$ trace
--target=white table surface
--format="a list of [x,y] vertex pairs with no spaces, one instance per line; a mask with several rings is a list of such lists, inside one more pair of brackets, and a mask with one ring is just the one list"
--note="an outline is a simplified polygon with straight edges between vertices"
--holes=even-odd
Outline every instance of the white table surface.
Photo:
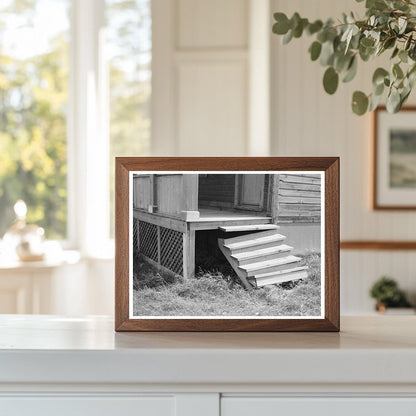
[[416,316],[391,316],[345,317],[341,319],[341,333],[114,333],[113,319],[106,317],[82,317],[78,318],[38,315],[2,315],[0,319],[0,383],[147,383],[163,384],[228,383],[261,384],[274,383],[398,383],[416,384]]

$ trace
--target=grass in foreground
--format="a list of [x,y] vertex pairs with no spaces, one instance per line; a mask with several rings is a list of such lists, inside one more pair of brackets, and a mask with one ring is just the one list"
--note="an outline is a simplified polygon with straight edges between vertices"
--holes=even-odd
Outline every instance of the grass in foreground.
[[225,276],[220,273],[210,273],[201,271],[196,277],[186,280],[180,277],[163,276],[145,263],[139,263],[135,269],[134,280],[133,308],[135,316],[181,316],[185,315],[190,316],[315,316],[320,315],[321,292],[320,277],[320,255],[312,254],[304,258],[304,263],[309,266],[309,277],[303,281],[290,282],[279,285],[273,285],[248,291],[241,286],[235,276]]

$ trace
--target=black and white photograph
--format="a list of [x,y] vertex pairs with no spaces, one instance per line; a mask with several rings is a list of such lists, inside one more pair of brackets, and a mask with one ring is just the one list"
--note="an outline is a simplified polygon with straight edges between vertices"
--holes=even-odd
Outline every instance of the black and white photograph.
[[141,172],[130,172],[130,318],[171,318],[175,317],[222,318],[238,317],[243,318],[291,317],[318,318],[324,315],[324,263],[320,253],[324,252],[324,173],[313,171],[235,172]]

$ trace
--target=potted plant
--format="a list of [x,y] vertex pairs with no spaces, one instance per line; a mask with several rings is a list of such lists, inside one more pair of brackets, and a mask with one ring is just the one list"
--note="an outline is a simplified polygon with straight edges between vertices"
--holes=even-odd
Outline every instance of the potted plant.
[[[319,61],[322,66],[326,68],[323,78],[323,85],[326,92],[331,95],[336,92],[339,82],[350,82],[356,75],[359,61],[366,62],[375,57],[385,54],[389,54],[390,65],[380,67],[375,70],[372,80],[372,91],[368,94],[361,91],[354,91],[352,99],[352,111],[358,115],[362,115],[375,109],[385,94],[387,110],[392,113],[399,111],[413,89],[416,77],[416,0],[365,0],[365,18],[359,19],[352,12],[344,15],[336,20],[330,19],[326,21],[318,20],[312,22],[296,13],[290,18],[280,11],[274,14],[275,22],[272,29],[275,34],[283,36],[283,44],[289,43],[293,38],[298,38],[305,34],[314,37],[309,49],[310,58],[314,61]],[[364,0],[355,0],[361,4]]]
[[398,286],[397,282],[393,279],[386,276],[383,276],[378,280],[374,283],[370,290],[370,296],[376,300],[376,310],[380,312],[386,312],[387,308],[411,308],[411,305],[407,299],[405,294]]

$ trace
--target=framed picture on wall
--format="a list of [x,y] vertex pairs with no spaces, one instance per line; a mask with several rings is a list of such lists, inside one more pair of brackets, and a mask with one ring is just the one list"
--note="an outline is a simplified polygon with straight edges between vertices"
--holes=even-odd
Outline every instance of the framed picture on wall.
[[116,158],[116,291],[115,330],[120,331],[339,331],[339,158]]
[[399,113],[393,114],[388,113],[384,107],[380,107],[374,113],[374,159],[373,192],[373,209],[410,210],[416,209],[416,107],[405,107]]

